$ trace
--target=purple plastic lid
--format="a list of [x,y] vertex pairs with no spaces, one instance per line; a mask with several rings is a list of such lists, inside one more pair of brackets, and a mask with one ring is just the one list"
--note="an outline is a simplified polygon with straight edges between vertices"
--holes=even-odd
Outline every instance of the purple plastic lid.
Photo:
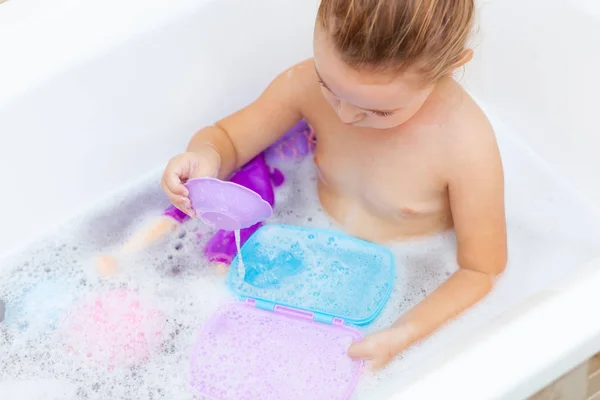
[[363,338],[357,330],[343,325],[341,320],[335,319],[331,325],[313,321],[311,313],[276,306],[273,311],[266,311],[255,307],[252,299],[245,303],[233,304],[218,311],[201,329],[191,355],[191,385],[205,398],[211,400],[301,400],[310,399],[345,400],[350,398],[360,375],[363,363],[350,358],[347,353],[352,342]]
[[189,197],[193,208],[197,215],[202,221],[219,229],[230,231],[247,228],[270,217],[273,211],[272,207],[255,192],[238,184],[211,178],[199,178],[188,181],[185,185],[189,191]]

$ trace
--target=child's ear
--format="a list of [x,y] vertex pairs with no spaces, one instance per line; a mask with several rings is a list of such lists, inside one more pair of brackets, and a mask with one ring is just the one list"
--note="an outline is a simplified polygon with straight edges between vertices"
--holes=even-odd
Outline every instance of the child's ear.
[[455,68],[455,69],[463,66],[468,63],[472,59],[473,55],[473,50],[471,49],[465,49],[460,55],[455,63],[453,67]]

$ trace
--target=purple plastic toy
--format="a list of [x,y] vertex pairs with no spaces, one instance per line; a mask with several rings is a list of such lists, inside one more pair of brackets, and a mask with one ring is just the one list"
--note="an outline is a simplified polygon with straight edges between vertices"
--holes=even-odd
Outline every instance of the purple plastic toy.
[[291,160],[296,161],[302,159],[314,151],[315,143],[315,139],[314,132],[310,126],[305,120],[302,120],[267,149],[265,151],[265,160],[269,165],[273,165],[278,162]]
[[214,400],[238,399],[243,400],[303,400],[309,398],[335,400],[345,400],[350,398],[362,370],[362,362],[350,359],[347,352],[352,342],[362,339],[362,335],[355,329],[341,325],[332,325],[314,322],[309,314],[278,306],[272,312],[255,308],[251,299],[245,304],[233,304],[219,311],[202,327],[191,355],[191,385],[207,399]]
[[[231,178],[231,182],[249,189],[259,195],[270,207],[274,207],[275,200],[274,188],[284,183],[284,175],[276,168],[270,168],[268,164],[275,164],[280,161],[297,160],[301,159],[312,152],[314,148],[314,136],[312,130],[306,121],[302,120],[264,152],[253,159],[235,173]],[[208,242],[204,248],[204,252],[211,262],[219,262],[230,264],[237,253],[234,233],[230,230],[219,230]],[[163,213],[181,223],[190,218],[172,205]],[[241,228],[240,237],[241,246],[263,223],[258,222],[253,225]],[[229,228],[236,226],[234,222]],[[195,199],[191,199],[193,204]]]
[[270,217],[273,213],[270,204],[265,201],[255,192],[243,186],[234,183],[211,178],[200,178],[188,181],[185,185],[189,191],[189,195],[192,206],[198,217],[207,224],[223,230],[232,231],[247,228]]

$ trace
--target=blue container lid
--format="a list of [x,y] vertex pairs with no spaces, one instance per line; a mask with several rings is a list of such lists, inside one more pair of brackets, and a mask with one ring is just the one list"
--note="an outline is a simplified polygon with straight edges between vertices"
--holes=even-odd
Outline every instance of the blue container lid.
[[272,310],[278,305],[314,313],[314,320],[331,324],[334,319],[341,319],[346,323],[360,326],[372,323],[382,310],[392,291],[395,274],[394,258],[391,252],[383,247],[330,230],[276,225],[265,225],[249,238],[241,250],[245,273],[242,277],[239,256],[232,261],[228,282],[231,290],[242,298],[255,299],[258,307]]

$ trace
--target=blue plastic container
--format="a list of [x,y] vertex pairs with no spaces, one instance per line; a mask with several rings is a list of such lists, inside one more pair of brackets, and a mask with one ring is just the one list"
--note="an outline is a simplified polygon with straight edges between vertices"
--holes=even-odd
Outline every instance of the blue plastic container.
[[345,323],[360,326],[372,323],[382,310],[391,293],[395,277],[394,257],[390,251],[380,246],[336,232],[328,230],[278,225],[265,225],[249,238],[241,250],[245,272],[242,278],[239,256],[233,260],[228,278],[228,283],[232,291],[244,299],[255,299],[259,307],[272,310],[276,305],[312,312],[317,321],[329,323],[335,318],[343,319]]

